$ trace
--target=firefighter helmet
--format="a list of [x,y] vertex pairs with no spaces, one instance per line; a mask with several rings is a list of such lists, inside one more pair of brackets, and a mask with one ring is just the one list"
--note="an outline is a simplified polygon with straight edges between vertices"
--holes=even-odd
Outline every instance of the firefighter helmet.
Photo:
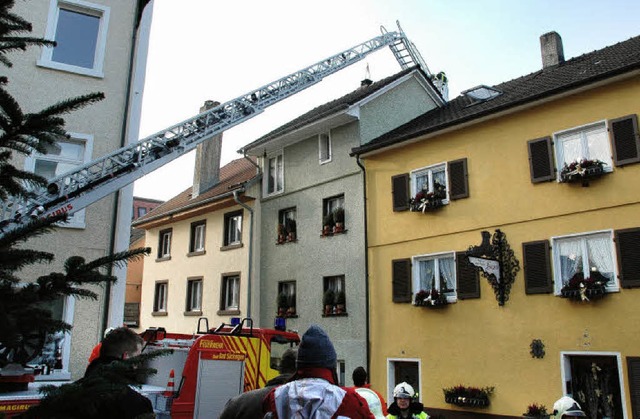
[[400,398],[409,399],[413,398],[415,394],[414,390],[412,386],[405,382],[403,382],[395,386],[393,393],[393,397],[396,398]]

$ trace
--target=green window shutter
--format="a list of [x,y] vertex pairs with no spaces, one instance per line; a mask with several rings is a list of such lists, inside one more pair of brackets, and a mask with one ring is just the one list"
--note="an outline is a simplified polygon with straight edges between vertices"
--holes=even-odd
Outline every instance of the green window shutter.
[[549,293],[553,292],[553,283],[551,271],[551,266],[549,244],[549,240],[536,241],[523,243],[523,255],[525,286],[525,294],[536,294]]
[[627,357],[627,367],[629,387],[629,395],[632,413],[632,418],[640,418],[640,357]]
[[393,211],[405,211],[409,209],[409,173],[397,175],[392,177],[392,189]]
[[527,142],[528,147],[531,182],[533,183],[537,183],[545,181],[554,180],[556,177],[554,165],[553,152],[551,137],[543,137],[545,138],[534,139]]
[[411,288],[411,259],[398,259],[392,261],[392,301],[396,303],[410,303],[412,295]]
[[449,198],[452,200],[460,199],[469,197],[468,173],[467,166],[467,158],[451,161],[447,163],[449,182]]
[[457,292],[457,298],[462,300],[463,299],[480,298],[480,284],[478,271],[469,263],[465,252],[456,252],[456,266]]
[[610,127],[610,136],[613,152],[613,159],[615,166],[622,166],[628,164],[640,162],[640,137],[638,130],[637,116],[633,114],[615,119],[609,121]]
[[630,229],[616,230],[614,233],[616,246],[619,270],[619,277],[621,286],[627,288],[636,287],[640,287],[640,228],[632,228]]

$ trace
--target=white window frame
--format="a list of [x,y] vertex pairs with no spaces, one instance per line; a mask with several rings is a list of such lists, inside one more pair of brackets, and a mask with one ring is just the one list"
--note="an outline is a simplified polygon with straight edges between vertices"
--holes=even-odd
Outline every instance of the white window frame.
[[[435,278],[439,278],[439,260],[446,258],[453,258],[453,278],[454,282],[453,287],[453,292],[446,293],[447,301],[452,303],[457,301],[457,287],[456,256],[455,251],[449,251],[443,252],[412,256],[412,291],[414,295],[421,290],[419,285],[420,275],[420,261],[434,260]],[[437,280],[435,285],[438,292],[440,292],[440,288],[439,280]]]
[[[236,214],[225,217],[225,227],[226,233],[225,242],[225,246],[240,244],[242,243],[242,233],[243,213],[238,213]],[[237,229],[231,226],[237,226]]]
[[202,312],[202,297],[203,283],[202,278],[193,278],[187,280],[187,303],[186,312]]
[[171,256],[172,229],[164,230],[160,231],[159,236],[159,255],[158,253],[159,258],[166,258]]
[[332,161],[332,138],[330,132],[319,133],[318,138],[319,162],[321,165]]
[[[153,311],[156,313],[167,313],[168,297],[168,281],[157,281],[154,285],[154,290]],[[163,292],[161,296],[159,294],[159,289],[163,289]],[[161,299],[158,297],[162,297]]]
[[192,241],[191,245],[192,249],[192,252],[201,252],[205,250],[205,240],[206,222],[196,222],[192,229],[192,235],[191,239]]
[[444,162],[427,166],[410,171],[410,175],[411,197],[415,197],[418,192],[419,192],[418,187],[417,177],[427,174],[428,180],[429,192],[433,192],[434,188],[434,172],[440,171],[444,171],[446,193],[446,197],[442,200],[443,204],[449,204],[449,183],[447,162]]
[[55,40],[58,23],[60,9],[64,9],[93,16],[100,18],[100,24],[97,37],[94,58],[94,68],[88,68],[52,61],[54,47],[43,47],[41,56],[37,63],[40,66],[100,78],[104,78],[104,61],[107,39],[110,11],[110,7],[81,0],[50,0],[50,4],[45,35],[45,39]]
[[[614,240],[614,231],[609,229],[565,235],[563,236],[555,236],[551,238],[553,263],[554,295],[560,295],[563,284],[561,269],[560,255],[558,251],[558,242],[562,241],[588,238],[590,236],[608,236],[610,243],[610,253],[613,272],[613,279],[607,283],[605,290],[608,292],[616,292],[620,290],[618,279],[617,261]],[[583,254],[583,273],[588,261],[584,258],[585,244],[583,240],[582,246]]]
[[[578,159],[584,158],[593,159],[589,152],[588,145],[585,143],[586,139],[584,135],[587,131],[591,131],[597,129],[600,125],[603,132],[604,141],[608,150],[606,156],[602,156],[600,160],[607,164],[603,168],[603,172],[613,172],[613,166],[611,146],[609,138],[609,125],[607,120],[602,120],[553,133],[553,139],[557,168],[557,181],[561,182],[561,172],[565,162],[564,152],[562,144],[570,135],[579,134],[581,138],[583,152],[584,156],[579,156]],[[572,163],[575,159],[570,159],[566,163]]]
[[227,311],[234,311],[239,310],[240,296],[240,274],[235,274],[231,275],[223,275],[223,292],[222,301],[223,305],[220,310]]
[[[84,154],[81,162],[77,162],[78,168],[87,163],[91,160],[93,148],[93,135],[73,132],[68,132],[70,138],[58,141],[61,143],[82,143],[84,147]],[[58,162],[72,163],[76,163],[76,162],[70,159],[61,158],[56,156],[41,154],[36,152],[26,157],[24,166],[25,171],[34,172],[36,160],[39,159]],[[61,223],[57,226],[64,228],[69,228],[82,229],[86,228],[86,222],[85,218],[86,210],[82,209],[69,217],[67,223]]]
[[[263,190],[264,196],[271,196],[280,194],[284,192],[284,173],[285,169],[284,156],[284,151],[280,151],[269,155],[264,159],[264,165],[265,165],[263,173],[264,182],[263,183]],[[275,183],[272,191],[270,191],[270,185],[269,181],[270,175],[270,162],[275,159],[275,175],[274,179]],[[279,171],[277,162],[279,157],[281,160],[281,168]],[[277,187],[279,182],[281,186],[280,190]]]

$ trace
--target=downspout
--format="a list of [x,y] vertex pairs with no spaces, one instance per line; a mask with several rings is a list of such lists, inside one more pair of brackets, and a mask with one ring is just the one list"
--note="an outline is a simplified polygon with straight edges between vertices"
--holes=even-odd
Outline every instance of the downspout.
[[251,288],[252,268],[253,232],[253,226],[254,210],[250,207],[244,203],[240,201],[239,196],[239,192],[246,192],[244,187],[241,189],[237,189],[233,191],[233,196],[236,203],[247,210],[250,214],[249,237],[248,259],[247,282],[247,316],[245,317],[251,318]]
[[[125,106],[123,112],[120,147],[127,146],[127,129],[133,79],[133,72],[137,42],[139,22],[140,17],[149,1],[137,1],[133,29],[132,42],[130,51],[129,64],[129,69],[127,79],[126,97]],[[109,241],[109,256],[112,256],[116,250],[116,234],[118,219],[118,210],[120,198],[119,190],[115,195],[113,205],[111,230]],[[100,332],[99,336],[102,337],[108,325],[111,291],[111,283],[107,282],[105,288],[105,297],[103,305],[103,312]],[[113,266],[108,266],[107,275],[111,276],[113,273]]]
[[367,214],[367,205],[366,170],[360,159],[360,155],[356,155],[356,161],[363,174],[363,199],[364,221],[364,228],[365,274],[365,325],[366,347],[366,359],[367,371],[370,372],[370,327],[369,304],[369,278],[368,255],[368,230],[367,225],[368,221]]

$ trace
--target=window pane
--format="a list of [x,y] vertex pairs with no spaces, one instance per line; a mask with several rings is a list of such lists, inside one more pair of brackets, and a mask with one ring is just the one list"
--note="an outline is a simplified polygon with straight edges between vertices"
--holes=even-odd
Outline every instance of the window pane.
[[563,160],[559,166],[563,166],[565,163],[568,164],[579,159],[585,158],[580,133],[575,133],[564,136],[562,136],[561,139],[562,156]]
[[418,290],[429,290],[436,287],[435,280],[435,260],[419,260],[419,283]]
[[605,127],[603,125],[587,131],[585,134],[589,152],[588,159],[598,159],[605,162],[609,162],[610,160],[609,141]]
[[611,238],[602,236],[600,237],[591,237],[587,240],[588,266],[591,272],[597,271],[606,277],[610,281],[614,280],[613,263],[611,249]]
[[434,188],[432,189],[436,190],[436,186],[438,185],[441,187],[446,188],[446,177],[444,167],[442,167],[438,169],[433,171],[433,176]]
[[566,240],[558,241],[557,248],[560,260],[560,270],[561,282],[560,287],[566,282],[577,272],[582,272],[582,261],[581,248],[579,239],[574,239],[570,240]]
[[270,158],[268,161],[268,168],[267,189],[267,193],[272,193],[275,191],[276,177],[276,163],[275,158]]
[[429,188],[429,183],[428,172],[424,172],[416,176],[416,192],[421,190],[424,189],[428,190]]
[[283,156],[278,154],[277,159],[277,179],[276,190],[278,191],[282,191],[283,189]]
[[438,288],[442,293],[451,293],[455,292],[456,288],[455,277],[455,266],[453,257],[444,258],[438,259],[439,273],[440,283],[439,281]]
[[37,159],[35,162],[34,173],[42,176],[47,179],[51,179],[55,177],[58,165],[57,162],[42,160]]
[[85,14],[65,9],[59,9],[59,15],[57,25],[55,38],[57,45],[53,51],[52,60],[54,61],[86,68],[93,68],[100,21],[100,17]]

